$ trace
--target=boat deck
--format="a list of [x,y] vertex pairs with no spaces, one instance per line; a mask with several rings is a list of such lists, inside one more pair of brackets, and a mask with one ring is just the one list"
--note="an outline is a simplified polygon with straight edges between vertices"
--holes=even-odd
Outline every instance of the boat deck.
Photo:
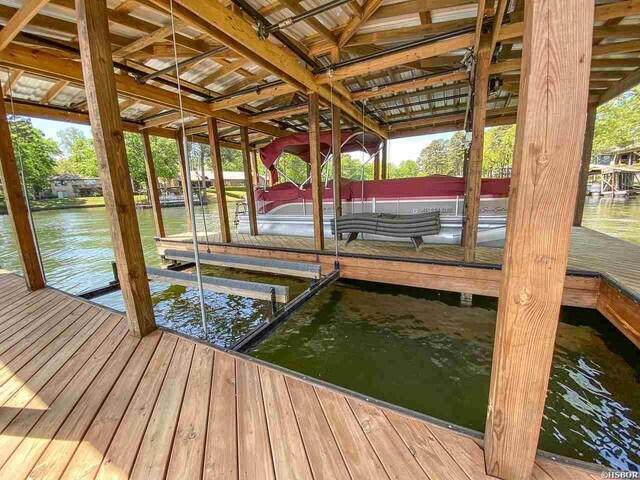
[[[182,479],[317,479],[321,478],[384,479],[486,479],[480,441],[445,425],[413,415],[245,357],[160,330],[140,340],[128,335],[127,320],[117,313],[49,288],[30,294],[19,277],[0,270],[0,479],[81,479],[105,478]],[[585,464],[570,465],[548,457],[538,457],[533,479],[599,479],[599,471]]]

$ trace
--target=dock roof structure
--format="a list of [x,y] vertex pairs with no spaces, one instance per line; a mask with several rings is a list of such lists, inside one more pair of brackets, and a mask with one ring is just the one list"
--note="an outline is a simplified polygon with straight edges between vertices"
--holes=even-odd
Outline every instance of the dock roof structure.
[[[320,115],[321,128],[330,126],[330,101],[344,107],[343,127],[362,128],[362,123],[382,136],[393,138],[457,130],[464,127],[469,97],[469,54],[485,32],[490,31],[491,65],[491,91],[487,104],[487,126],[515,123],[518,101],[522,46],[524,1],[422,0],[314,1],[280,0],[228,0],[208,6],[206,15],[200,15],[200,2],[175,0],[175,50],[173,44],[169,0],[109,0],[107,12],[121,114],[128,130],[146,129],[169,136],[181,123],[177,93],[178,76],[185,103],[187,132],[197,140],[207,141],[206,116],[213,115],[219,120],[221,142],[240,147],[239,126],[249,126],[251,146],[261,146],[275,137],[308,130],[306,91],[319,91],[323,105]],[[12,113],[87,123],[87,106],[79,60],[74,1],[68,0],[29,2],[1,0],[0,21],[7,24],[0,39],[0,72],[5,98],[13,98]],[[597,0],[594,21],[594,42],[589,101],[601,104],[640,81],[640,2]],[[259,33],[283,24],[262,40]],[[242,27],[244,38],[232,35],[235,27]],[[225,23],[214,21],[217,15],[224,13]],[[175,70],[175,56],[180,61],[179,76]]]

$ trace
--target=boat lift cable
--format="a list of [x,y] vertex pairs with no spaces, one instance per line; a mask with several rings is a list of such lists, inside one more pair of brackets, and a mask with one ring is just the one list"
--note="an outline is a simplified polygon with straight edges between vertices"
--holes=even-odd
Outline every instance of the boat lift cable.
[[[21,180],[23,190],[31,229],[36,249],[39,264],[45,284],[47,283],[46,275],[41,251],[33,217],[29,196],[27,188],[25,168],[20,147],[14,150],[16,150],[18,162],[20,166]],[[7,73],[8,91],[11,105],[11,109],[13,118],[16,118],[13,96],[13,92],[11,83],[9,70],[7,68]],[[7,122],[10,130],[11,130],[11,124]]]
[[[206,214],[204,204],[204,198],[202,186],[204,182],[204,192],[206,195],[206,185],[205,166],[204,155],[201,154],[200,158],[201,160],[200,165],[201,171],[200,175],[201,175],[200,181],[198,185],[199,199],[205,237],[207,240],[206,245],[207,253],[211,253],[210,247],[208,241],[208,230],[207,225]],[[191,142],[193,145],[193,135],[191,135]],[[187,154],[190,155],[190,153]]]
[[182,94],[180,76],[180,66],[178,61],[178,57],[176,43],[176,36],[173,0],[170,0],[170,13],[173,49],[178,93],[181,129],[181,137],[185,154],[184,157],[185,167],[188,177],[184,179],[187,185],[187,198],[184,202],[188,202],[192,231],[194,251],[194,256],[201,314],[201,318],[205,339],[208,340],[208,331],[207,327],[203,283],[199,252],[195,211],[193,201],[193,192],[190,175],[191,175],[190,160],[188,153],[187,137],[185,129],[185,119],[182,98]]

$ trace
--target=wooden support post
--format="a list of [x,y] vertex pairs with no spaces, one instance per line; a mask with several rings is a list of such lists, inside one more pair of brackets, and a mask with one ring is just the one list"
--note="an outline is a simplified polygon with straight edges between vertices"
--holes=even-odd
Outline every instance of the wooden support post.
[[252,183],[255,187],[259,186],[259,175],[257,157],[257,153],[255,150],[251,150],[250,155],[251,153],[252,175]]
[[381,179],[387,179],[388,175],[388,140],[385,139],[383,142],[381,167],[380,176]]
[[187,231],[191,233],[193,229],[191,217],[191,209],[189,199],[189,190],[187,182],[191,182],[191,177],[190,172],[187,172],[186,157],[183,135],[183,131],[180,129],[175,132],[175,138],[177,146],[180,180],[182,184],[182,190],[185,204],[186,222]]
[[249,141],[248,128],[246,127],[241,127],[240,130],[241,142],[243,158],[243,163],[245,182],[246,199],[247,203],[250,229],[250,234],[254,236],[258,234],[256,211],[254,192],[254,188],[250,180],[252,177],[251,153]]
[[379,180],[380,178],[380,159],[381,155],[379,151],[375,156],[374,158],[373,167],[373,179],[375,180]]
[[491,59],[490,44],[484,38],[478,55],[475,71],[472,130],[472,142],[468,160],[465,171],[464,225],[462,239],[464,262],[475,262],[481,192],[484,134],[486,119],[486,111],[488,95],[488,88],[489,70]]
[[119,278],[131,334],[142,337],[156,329],[139,228],[135,207],[121,119],[114,77],[106,0],[75,0],[80,53],[88,108],[96,152]]
[[587,118],[584,139],[577,196],[573,225],[578,226],[582,226],[583,215],[587,192],[590,166],[595,129],[597,109],[597,105],[590,105],[587,112]]
[[29,290],[34,291],[45,287],[45,278],[40,264],[34,235],[25,198],[26,192],[23,191],[12,141],[4,102],[0,102],[0,178],[2,182],[4,193],[17,250],[19,255],[25,280]]
[[505,479],[530,479],[535,458],[551,366],[570,243],[588,101],[594,10],[594,0],[529,0],[525,2],[522,71],[514,161],[494,349],[484,446],[487,474]]
[[155,224],[156,234],[158,237],[162,238],[166,236],[162,215],[160,198],[156,174],[151,147],[150,136],[147,130],[143,130],[141,134],[143,143],[147,181],[148,194],[152,209]]
[[341,109],[333,104],[332,109],[332,147],[333,167],[334,189],[334,209],[336,218],[342,216],[342,206],[341,161]]
[[225,188],[221,155],[220,150],[220,143],[217,124],[217,120],[210,116],[207,121],[213,169],[218,209],[220,226],[220,233],[222,242],[227,243],[231,243],[231,238]]
[[318,95],[314,93],[308,94],[309,112],[309,133],[310,161],[312,185],[313,212],[314,232],[314,244],[316,250],[324,250],[323,214],[322,193],[321,162],[319,114],[320,110],[319,106]]

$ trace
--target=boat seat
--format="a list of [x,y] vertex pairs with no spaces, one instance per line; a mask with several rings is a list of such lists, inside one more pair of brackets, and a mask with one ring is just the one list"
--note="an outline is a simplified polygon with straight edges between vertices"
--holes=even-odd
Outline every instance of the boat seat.
[[[296,262],[279,260],[267,258],[261,258],[245,257],[222,254],[200,253],[199,256],[200,263],[210,265],[249,270],[306,278],[318,279],[321,278],[321,265],[316,263]],[[195,261],[193,252],[168,249],[164,251],[164,256],[167,260],[186,261],[191,262]]]
[[405,215],[378,213],[359,213],[341,216],[337,218],[336,222],[331,224],[332,233],[336,235],[336,223],[338,234],[348,234],[346,244],[355,240],[359,234],[364,233],[383,236],[402,238],[410,238],[418,252],[424,242],[422,236],[437,235],[440,231],[440,213],[435,211],[430,213]]
[[[275,301],[279,303],[287,303],[289,299],[289,288],[284,286],[222,278],[207,276],[202,276],[202,285],[204,290],[262,300],[271,301],[275,294]],[[149,279],[182,286],[194,288],[198,287],[197,275],[178,271],[155,268],[147,268],[147,275]]]

